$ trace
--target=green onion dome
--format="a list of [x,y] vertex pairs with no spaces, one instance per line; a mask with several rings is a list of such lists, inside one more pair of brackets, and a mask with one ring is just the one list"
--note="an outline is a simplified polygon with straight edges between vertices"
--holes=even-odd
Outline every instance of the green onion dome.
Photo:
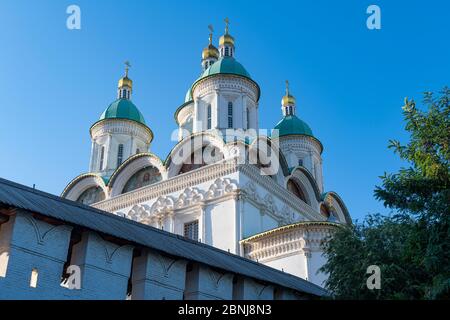
[[108,107],[101,115],[99,120],[110,119],[126,119],[138,122],[144,125],[146,125],[144,118],[142,114],[138,109],[130,100],[126,99],[118,99],[111,103]]
[[310,127],[303,121],[294,115],[288,115],[283,118],[274,128],[279,130],[279,136],[296,135],[304,135],[314,137],[313,133]]

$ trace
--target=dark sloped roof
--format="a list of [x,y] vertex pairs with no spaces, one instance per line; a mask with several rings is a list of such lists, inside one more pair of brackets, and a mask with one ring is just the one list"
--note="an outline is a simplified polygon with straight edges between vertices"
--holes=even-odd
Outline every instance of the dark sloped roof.
[[37,190],[0,178],[0,204],[30,211],[60,220],[70,224],[81,226],[99,232],[130,241],[136,244],[158,250],[165,253],[201,263],[234,273],[290,288],[302,292],[319,296],[327,295],[326,290],[308,281],[225,251],[146,225],[100,210]]

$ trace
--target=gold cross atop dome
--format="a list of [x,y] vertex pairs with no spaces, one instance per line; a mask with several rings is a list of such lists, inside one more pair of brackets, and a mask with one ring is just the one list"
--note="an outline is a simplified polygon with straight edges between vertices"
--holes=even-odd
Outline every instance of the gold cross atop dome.
[[217,48],[212,44],[213,28],[213,26],[212,25],[208,25],[208,28],[210,32],[209,35],[209,45],[205,48],[203,49],[202,54],[202,59],[204,60],[210,58],[212,58],[217,59],[219,56],[219,52]]
[[129,61],[126,61],[124,62],[125,66],[125,73],[124,77],[121,78],[118,83],[118,88],[121,88],[126,86],[130,88],[131,90],[132,86],[132,81],[128,76],[129,69],[131,68],[131,65]]
[[125,77],[128,77],[129,68],[131,68],[131,65],[129,61],[128,60],[124,62],[125,66]]
[[282,106],[294,106],[296,102],[295,97],[290,94],[289,89],[289,81],[287,80],[285,81],[286,89],[286,93],[284,97],[283,95],[282,102]]
[[225,34],[228,34],[229,26],[229,18],[227,17],[224,19],[225,25],[226,23],[225,28]]
[[229,45],[234,46],[234,39],[229,33],[229,21],[228,17],[224,19],[225,25],[225,34],[219,38],[219,45]]
[[209,39],[209,43],[211,46],[212,42],[212,38],[214,30],[212,25],[208,25],[208,29],[210,30]]

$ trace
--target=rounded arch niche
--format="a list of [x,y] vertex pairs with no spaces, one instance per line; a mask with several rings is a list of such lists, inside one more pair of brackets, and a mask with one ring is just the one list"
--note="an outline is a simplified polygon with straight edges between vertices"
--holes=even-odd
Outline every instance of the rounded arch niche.
[[168,177],[172,177],[197,169],[206,165],[214,163],[224,159],[225,157],[224,151],[225,145],[221,137],[211,132],[201,132],[203,133],[194,134],[179,142],[171,151],[165,163],[168,171]]
[[121,193],[126,193],[142,187],[156,183],[162,180],[162,176],[158,168],[152,166],[148,166],[141,169],[132,175],[129,180],[125,184]]
[[79,197],[76,200],[76,202],[79,202],[86,205],[89,205],[105,200],[106,196],[103,190],[100,186],[92,186],[87,189],[81,193]]
[[167,172],[161,160],[152,154],[148,153],[140,153],[130,158],[121,165],[113,174],[110,180],[111,195],[112,197],[135,190],[136,189],[150,185],[158,182],[167,179]]
[[293,179],[289,179],[287,183],[287,189],[296,196],[304,202],[308,204],[310,204],[309,203],[305,194],[305,193],[297,182]]

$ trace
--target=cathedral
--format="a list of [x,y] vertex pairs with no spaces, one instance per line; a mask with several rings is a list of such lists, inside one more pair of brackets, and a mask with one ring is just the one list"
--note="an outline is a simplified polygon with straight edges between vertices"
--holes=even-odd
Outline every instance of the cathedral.
[[260,129],[258,120],[260,88],[257,82],[237,59],[234,39],[226,22],[225,32],[215,47],[211,31],[208,44],[202,51],[201,74],[188,89],[183,103],[173,111],[178,128],[175,136],[177,141],[165,160],[150,152],[154,134],[138,107],[132,102],[133,82],[129,76],[129,64],[127,63],[125,74],[118,82],[117,97],[90,127],[91,151],[89,170],[73,179],[62,192],[62,197],[75,201],[218,248],[299,277],[322,286],[327,275],[318,271],[324,263],[322,245],[339,224],[351,224],[351,219],[344,203],[337,193],[325,190],[322,172],[322,158],[323,146],[306,122],[299,117],[295,98],[286,82],[286,92],[281,101],[280,121],[267,131]]

